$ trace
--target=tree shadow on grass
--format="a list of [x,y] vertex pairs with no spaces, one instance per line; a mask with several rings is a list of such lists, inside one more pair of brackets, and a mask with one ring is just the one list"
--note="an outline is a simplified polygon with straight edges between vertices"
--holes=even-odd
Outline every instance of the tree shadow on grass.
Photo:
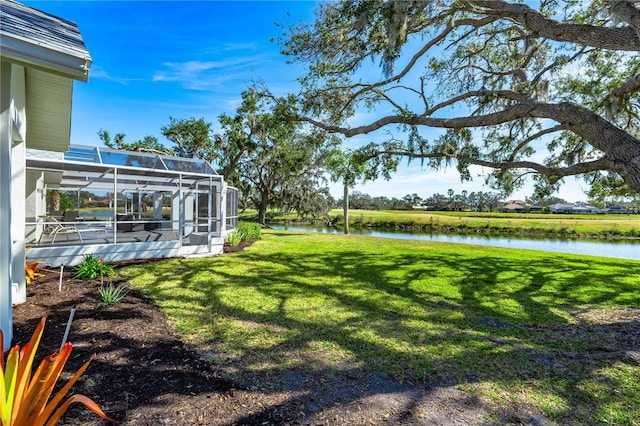
[[[86,290],[87,305],[78,312],[70,341],[90,339],[88,344],[75,348],[72,363],[81,364],[95,351],[99,353],[81,390],[110,404],[110,415],[138,424],[159,424],[162,419],[162,405],[175,393],[185,398],[185,410],[202,413],[204,424],[249,424],[307,422],[331,424],[355,424],[369,422],[479,424],[492,417],[496,423],[534,423],[542,408],[531,406],[534,396],[519,402],[517,395],[520,389],[559,401],[545,412],[561,423],[593,423],[611,401],[601,395],[608,388],[624,393],[630,388],[623,377],[606,373],[607,368],[626,368],[638,377],[637,365],[630,356],[640,342],[640,325],[637,317],[597,319],[582,316],[592,306],[637,306],[640,301],[636,277],[640,277],[640,265],[632,262],[621,270],[622,261],[597,261],[603,268],[593,271],[587,258],[533,255],[506,259],[480,248],[464,255],[437,245],[425,245],[428,249],[381,256],[376,250],[330,249],[320,244],[316,251],[301,253],[283,251],[265,257],[256,250],[232,255],[235,262],[255,265],[255,270],[229,267],[229,258],[174,260],[144,265],[138,272],[153,277],[143,286],[168,311],[188,304],[176,326],[194,328],[208,353],[195,353],[168,329],[144,329],[155,313],[151,310],[133,313],[130,308],[149,301],[135,290],[123,304],[95,312],[95,294]],[[72,300],[48,307],[50,320],[45,337],[60,339]],[[478,390],[503,393],[503,407],[483,403]],[[105,330],[86,329],[89,318],[105,319]],[[289,242],[290,232],[269,237]],[[235,417],[228,413],[246,402],[252,409],[238,409]],[[90,418],[78,409],[71,413],[73,418]],[[236,332],[245,327],[254,333],[248,338]],[[204,415],[224,410],[215,421]],[[631,416],[639,407],[626,407]],[[216,396],[210,400],[198,397],[212,394]],[[597,390],[584,383],[599,383]]]
[[[326,376],[331,370],[347,384],[352,375],[362,382],[369,374],[388,373],[396,382],[417,385],[424,391],[464,384],[492,383],[509,391],[523,386],[543,394],[552,386],[558,407],[550,410],[557,419],[592,420],[607,402],[582,384],[586,381],[606,383],[606,387],[625,388],[621,378],[604,377],[603,369],[622,363],[638,371],[628,354],[637,350],[640,326],[637,319],[594,325],[576,315],[590,306],[637,306],[640,302],[637,283],[627,277],[640,277],[640,266],[634,262],[621,269],[620,261],[597,261],[605,267],[593,272],[587,258],[546,256],[532,251],[529,257],[506,259],[479,248],[468,256],[449,251],[426,250],[383,257],[373,250],[319,250],[311,253],[280,252],[266,257],[254,251],[241,254],[243,260],[260,267],[259,271],[234,272],[219,261],[182,264],[180,287],[188,289],[195,305],[207,307],[194,314],[189,320],[211,330],[209,345],[214,348],[230,347],[223,341],[233,335],[218,327],[249,324],[256,330],[255,341],[245,339],[232,345],[237,356],[215,361],[250,370],[249,380],[280,382],[278,389],[308,393],[318,393],[314,386],[295,385],[283,379],[294,368],[307,368],[309,377]],[[176,276],[175,262],[165,274],[157,270],[157,280],[145,287],[165,304],[184,297],[162,289],[166,279]],[[306,299],[310,310],[323,308],[312,301],[318,299],[330,301],[337,311],[300,316],[292,305]],[[236,289],[239,298],[243,292],[258,293],[265,303],[259,307],[228,299],[229,285]],[[347,403],[370,395],[360,389],[359,394],[345,392]],[[321,408],[330,411],[331,404],[341,400],[328,398]],[[261,346],[260,333],[276,336]],[[292,233],[271,233],[274,238],[292,238]],[[241,371],[235,378],[241,382],[245,380]],[[440,289],[441,285],[451,287],[446,293]],[[345,370],[332,364],[352,366]],[[215,318],[225,319],[217,325]]]
[[[291,370],[282,364],[322,371],[333,368],[331,359],[356,367],[347,369],[346,378],[351,374],[361,378],[376,372],[385,372],[400,383],[420,384],[421,389],[433,389],[468,383],[477,384],[490,382],[508,389],[528,381],[534,392],[546,392],[545,388],[559,381],[566,384],[554,388],[559,408],[552,410],[558,419],[592,418],[606,402],[580,384],[584,381],[605,382],[613,388],[624,386],[616,379],[602,376],[602,369],[617,363],[631,362],[627,353],[637,350],[639,328],[638,319],[592,325],[575,316],[584,306],[605,305],[637,305],[640,300],[637,284],[625,277],[640,276],[640,267],[634,263],[623,269],[617,260],[595,273],[589,266],[588,258],[555,258],[553,254],[505,259],[479,249],[470,256],[432,250],[390,256],[364,250],[321,250],[304,254],[281,252],[266,258],[256,252],[242,253],[243,259],[260,267],[260,271],[238,274],[215,263],[185,266],[180,285],[196,294],[197,304],[209,307],[190,319],[211,330],[210,346],[216,348],[229,347],[215,339],[228,339],[229,335],[212,325],[212,316],[225,319],[224,324],[249,324],[260,332],[278,334],[277,338],[262,346],[252,341],[232,345],[239,356],[215,360],[221,364],[239,364],[252,371],[250,378],[256,380],[277,380]],[[297,315],[289,306],[293,300],[322,298],[337,308],[337,318]],[[238,291],[238,298],[245,291],[261,294],[265,306],[258,309],[231,301],[224,295],[230,282]],[[175,296],[162,292],[163,277],[146,288],[165,301]],[[602,341],[609,339],[617,350],[603,353]],[[286,389],[318,393],[311,387],[300,389],[285,382],[282,386]],[[291,238],[292,233],[272,233],[273,238]],[[440,286],[449,286],[456,291],[442,292]],[[576,403],[586,412],[576,415]],[[202,276],[213,277],[204,286]],[[346,398],[354,401],[369,394]],[[318,342],[330,347],[318,349]],[[308,309],[321,309],[311,304]],[[175,268],[166,277],[174,276]]]

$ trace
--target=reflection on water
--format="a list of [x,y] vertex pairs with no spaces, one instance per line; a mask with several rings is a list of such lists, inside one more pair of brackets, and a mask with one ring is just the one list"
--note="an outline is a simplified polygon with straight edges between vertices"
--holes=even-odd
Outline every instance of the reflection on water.
[[[494,237],[488,236],[420,233],[360,230],[350,230],[350,234],[376,237],[456,243],[501,247],[519,249],[527,249],[543,251],[589,255],[636,260],[640,260],[640,241],[567,240],[555,239],[539,239],[512,237]],[[311,232],[317,232],[331,234],[339,234],[344,231],[333,228],[329,228],[297,225],[293,226],[272,225],[272,229]]]

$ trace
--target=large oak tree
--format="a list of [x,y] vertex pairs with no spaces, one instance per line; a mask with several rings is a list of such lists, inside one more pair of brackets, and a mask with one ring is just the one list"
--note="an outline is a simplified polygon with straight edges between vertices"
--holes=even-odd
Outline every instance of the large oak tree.
[[285,116],[290,109],[291,99],[275,98],[266,95],[255,87],[242,93],[242,102],[233,117],[224,115],[219,118],[224,132],[216,137],[218,144],[226,140],[243,149],[229,151],[225,157],[225,163],[234,170],[229,175],[229,179],[241,189],[248,202],[258,211],[258,221],[265,225],[267,208],[295,209],[300,215],[316,213],[318,209],[325,211],[330,207],[326,204],[327,192],[324,188],[325,180],[325,161],[333,143],[333,138],[327,137],[326,132],[304,124],[287,120]]
[[[291,27],[284,36],[284,53],[308,65],[296,118],[349,137],[386,129],[392,132],[401,127],[407,134],[367,147],[384,155],[417,157],[436,168],[453,161],[464,179],[470,178],[469,165],[480,165],[495,169],[488,179],[494,186],[509,190],[523,183],[522,176],[533,174],[541,193],[553,191],[566,176],[582,175],[593,188],[640,191],[640,6],[631,1],[544,0],[532,2],[437,0],[425,1],[352,0],[320,4],[314,22]],[[364,123],[352,124],[355,113],[374,110],[374,118]],[[427,136],[426,128],[439,128],[436,136]]]

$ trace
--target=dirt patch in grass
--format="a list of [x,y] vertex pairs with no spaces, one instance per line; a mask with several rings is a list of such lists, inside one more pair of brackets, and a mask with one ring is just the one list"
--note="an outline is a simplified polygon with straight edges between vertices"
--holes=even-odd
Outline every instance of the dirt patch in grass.
[[[114,284],[129,287],[129,292],[124,301],[116,305],[97,309],[99,280],[86,282],[75,279],[65,270],[60,291],[59,271],[45,271],[45,275],[28,287],[27,302],[14,307],[14,344],[25,344],[38,321],[44,314],[49,317],[38,353],[39,359],[59,349],[71,308],[78,307],[68,340],[75,346],[66,369],[66,379],[95,352],[97,357],[72,391],[93,398],[107,413],[125,425],[370,425],[387,424],[420,425],[552,424],[533,409],[526,407],[497,407],[451,384],[429,385],[398,381],[384,372],[372,371],[357,365],[315,363],[313,368],[289,368],[276,360],[268,371],[253,371],[243,367],[242,360],[235,362],[233,373],[219,366],[219,359],[225,359],[225,354],[200,351],[183,341],[153,301],[123,280],[115,279]],[[73,407],[64,418],[64,424],[95,425],[104,422],[79,405]]]

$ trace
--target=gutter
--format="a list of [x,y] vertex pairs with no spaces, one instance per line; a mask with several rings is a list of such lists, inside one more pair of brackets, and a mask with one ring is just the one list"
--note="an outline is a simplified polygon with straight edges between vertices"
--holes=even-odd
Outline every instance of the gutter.
[[47,48],[41,45],[34,45],[32,41],[31,43],[3,32],[1,35],[0,50],[0,57],[10,62],[25,66],[38,68],[80,81],[87,82],[92,59],[88,52],[85,54],[73,52],[62,52]]

